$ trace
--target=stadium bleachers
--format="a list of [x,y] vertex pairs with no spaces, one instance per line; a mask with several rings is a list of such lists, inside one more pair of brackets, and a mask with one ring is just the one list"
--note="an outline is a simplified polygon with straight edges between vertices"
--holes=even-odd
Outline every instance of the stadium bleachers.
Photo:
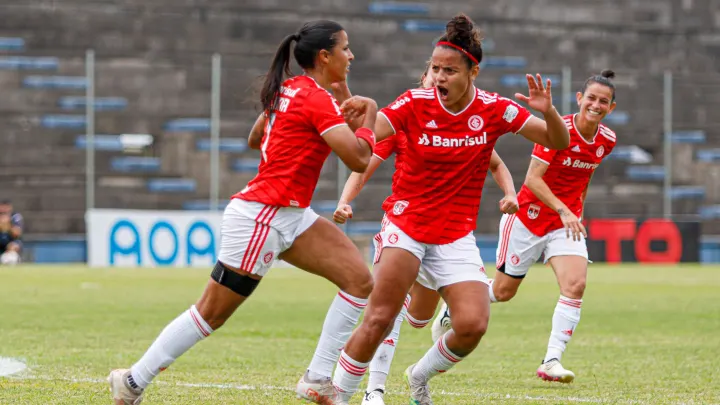
[[[310,16],[288,0],[273,1],[249,0],[240,8],[223,1],[207,5],[162,2],[139,14],[128,4],[119,4],[111,11],[88,0],[57,1],[53,9],[0,6],[5,20],[0,26],[0,80],[5,94],[0,103],[3,138],[14,150],[0,152],[0,181],[12,184],[43,183],[45,174],[75,171],[65,179],[68,199],[77,210],[68,221],[82,229],[84,148],[85,104],[84,50],[96,49],[96,126],[97,176],[109,198],[99,196],[98,207],[181,208],[207,199],[210,140],[210,55],[217,51],[223,55],[223,85],[221,123],[221,199],[242,188],[257,170],[259,151],[248,150],[245,138],[258,112],[251,100],[258,76],[264,73],[280,38]],[[451,0],[443,2],[416,1],[376,2],[343,0],[326,4],[326,17],[340,20],[351,34],[355,59],[350,79],[351,87],[386,104],[414,84],[450,15],[462,10],[477,18],[485,32],[485,57],[477,85],[506,96],[525,89],[525,72],[540,72],[552,79],[556,104],[560,102],[560,70],[566,65],[573,69],[570,109],[575,109],[574,94],[588,75],[608,66],[618,71],[618,109],[605,120],[618,134],[618,148],[594,176],[593,185],[611,191],[616,184],[655,185],[665,177],[662,168],[662,75],[648,73],[659,59],[653,44],[664,46],[661,38],[648,35],[642,30],[671,31],[673,10],[666,2],[614,2],[612,8],[593,3],[574,6],[573,22],[603,32],[600,36],[555,23],[562,20],[569,0],[548,0],[541,11],[528,16],[526,2],[509,0],[501,7],[484,8],[481,16],[466,8],[466,2]],[[712,184],[719,162],[720,138],[713,133],[720,119],[688,108],[689,104],[705,103],[709,112],[716,106],[708,81],[720,81],[720,72],[714,67],[712,49],[699,42],[688,45],[690,58],[678,71],[675,108],[678,130],[673,133],[674,146],[688,146],[692,161],[672,174],[678,187],[672,196],[701,203],[697,208],[720,203],[720,194]],[[379,221],[379,204],[389,193],[393,162],[384,163],[356,202],[356,220]],[[495,146],[520,184],[527,168],[531,145],[518,137],[505,136]],[[338,189],[334,162],[322,173],[315,199],[334,201]],[[605,215],[625,203],[607,191],[596,196],[589,208]],[[486,202],[481,208],[480,231],[495,229],[497,220],[496,207]],[[628,199],[641,199],[644,212],[659,212],[661,197],[646,190]],[[489,179],[484,201],[493,201],[500,193]],[[46,232],[44,221],[29,219],[30,232]],[[39,174],[24,176],[25,183],[9,177],[9,169]],[[133,184],[135,199],[117,197],[123,188]],[[546,29],[525,21],[530,18],[553,26]],[[639,13],[648,16],[641,26],[631,17]],[[36,158],[38,145],[52,154]],[[132,138],[133,134],[147,134],[147,138]],[[701,6],[691,11],[702,17]],[[189,40],[186,28],[194,33]]]

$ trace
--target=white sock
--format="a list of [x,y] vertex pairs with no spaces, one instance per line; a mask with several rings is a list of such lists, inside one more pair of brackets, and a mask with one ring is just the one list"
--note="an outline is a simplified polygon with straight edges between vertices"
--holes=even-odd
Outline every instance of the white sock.
[[433,319],[423,320],[419,320],[411,316],[413,315],[409,314],[409,312],[406,316],[406,318],[408,322],[412,327],[417,329],[421,329],[428,325],[432,320]]
[[494,294],[493,287],[493,285],[494,279],[488,279],[489,283],[488,285],[490,301],[491,303],[495,303],[498,302]]
[[412,371],[412,378],[418,381],[426,382],[437,374],[445,372],[450,369],[456,364],[462,360],[463,358],[456,355],[449,350],[445,341],[448,333],[454,333],[450,331],[437,340],[424,356],[415,366]]
[[[371,392],[377,389],[381,389],[384,391],[389,372],[399,338],[401,326],[407,312],[407,305],[404,305],[400,313],[397,317],[391,332],[379,347],[369,365],[369,376],[367,392]],[[407,299],[406,304],[410,301]]]
[[362,363],[354,360],[347,355],[343,350],[339,358],[338,364],[333,379],[333,383],[340,393],[341,399],[348,402],[350,399],[357,390],[368,368],[368,363]]
[[548,348],[544,361],[548,361],[554,358],[560,360],[573,333],[579,323],[581,311],[582,299],[573,299],[565,297],[561,295],[556,306],[552,320],[552,331],[549,339]]
[[157,375],[171,365],[176,359],[187,351],[198,342],[210,335],[213,331],[193,305],[164,328],[160,334],[140,360],[132,366],[130,377],[133,383],[142,389],[146,388]]
[[333,369],[338,361],[341,350],[351,335],[354,328],[357,324],[360,316],[367,304],[367,300],[354,297],[340,290],[334,299],[329,309],[324,322],[322,332],[316,349],[308,369],[308,377],[312,380],[318,380],[331,378]]

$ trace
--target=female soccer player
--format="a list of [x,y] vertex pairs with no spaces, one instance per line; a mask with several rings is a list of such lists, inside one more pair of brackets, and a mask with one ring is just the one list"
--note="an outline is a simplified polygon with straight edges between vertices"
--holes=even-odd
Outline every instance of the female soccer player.
[[[570,146],[560,152],[535,145],[525,183],[518,196],[520,209],[516,215],[503,215],[500,228],[500,241],[497,252],[497,273],[489,291],[491,302],[504,302],[513,298],[530,267],[543,255],[545,263],[549,263],[556,275],[561,294],[552,317],[552,329],[545,357],[536,374],[545,381],[573,382],[575,376],[572,371],[564,369],[559,361],[579,322],[583,295],[586,284],[588,261],[586,241],[587,233],[581,222],[583,206],[592,174],[604,158],[610,154],[616,143],[616,134],[600,122],[615,108],[615,85],[609,80],[615,76],[609,69],[586,80],[582,89],[576,96],[580,113],[563,117],[571,136]],[[441,312],[440,317],[449,318],[448,314]]]
[[[427,325],[435,313],[440,296],[434,289],[429,289],[416,282],[413,286],[403,308],[395,321],[391,332],[377,350],[369,366],[369,374],[368,387],[365,393],[362,405],[384,405],[385,385],[399,338],[401,324],[406,317],[412,327],[421,328]],[[396,134],[376,144],[370,163],[364,173],[353,172],[348,178],[333,218],[335,222],[343,224],[352,216],[352,208],[350,204],[356,197],[381,163],[394,154],[396,170],[393,176],[393,190],[400,174],[408,140],[404,134]],[[505,194],[499,203],[501,212],[513,214],[518,210],[517,196],[511,174],[498,154],[493,151],[489,167],[493,177]],[[431,68],[428,60],[428,67],[421,77],[420,84],[422,88],[434,88]]]
[[[524,108],[512,101],[475,88],[473,82],[479,72],[482,50],[479,34],[468,17],[459,14],[447,24],[446,32],[434,48],[431,65],[436,85],[434,89],[415,89],[407,91],[380,113],[375,128],[379,141],[400,132],[407,134],[407,154],[386,214],[388,220],[378,239],[379,258],[373,273],[375,284],[362,324],[356,329],[342,351],[333,380],[340,394],[340,403],[345,403],[356,391],[371,358],[390,330],[405,301],[406,294],[416,279],[425,286],[437,289],[454,314],[454,329],[445,334],[421,359],[406,370],[413,404],[431,404],[428,379],[453,366],[474,350],[486,329],[489,315],[487,280],[473,234],[483,187],[494,145],[500,136],[509,132],[518,133],[532,141],[556,149],[563,149],[569,144],[569,134],[562,118],[553,107],[549,80],[545,88],[540,77],[528,76],[529,96],[517,94],[517,98],[544,115],[545,121],[534,117]],[[344,103],[346,119],[351,120],[364,113],[363,108],[354,111],[355,100],[351,98]]]
[[[344,80],[353,55],[349,48],[347,34],[340,25],[332,21],[321,20],[305,23],[297,33],[287,36],[280,45],[274,58],[262,89],[261,98],[265,113],[252,129],[253,137],[262,132],[262,157],[257,176],[241,191],[235,195],[225,211],[221,231],[222,239],[218,261],[204,292],[198,301],[165,328],[141,359],[129,369],[113,370],[108,378],[115,404],[136,405],[140,403],[145,389],[157,375],[198,342],[222,326],[231,315],[251,294],[277,257],[311,273],[322,276],[337,285],[359,316],[373,285],[372,278],[358,249],[333,223],[316,215],[309,206],[323,164],[331,151],[335,152],[351,170],[361,172],[367,167],[375,142],[373,131],[377,108],[375,101],[365,98],[355,98],[365,114],[361,128],[354,133],[349,129],[335,100],[328,91],[333,83]],[[291,46],[294,41],[294,59],[304,69],[304,74],[284,80],[284,74],[290,75],[289,67]]]

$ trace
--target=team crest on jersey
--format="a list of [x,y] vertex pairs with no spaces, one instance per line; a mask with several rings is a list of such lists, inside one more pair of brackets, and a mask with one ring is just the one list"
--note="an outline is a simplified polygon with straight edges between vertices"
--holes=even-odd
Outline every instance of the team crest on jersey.
[[527,212],[528,218],[533,220],[537,218],[539,214],[541,207],[538,207],[540,206],[534,204],[530,204],[530,205]]
[[604,154],[604,146],[600,145],[597,150],[596,152],[596,156],[599,158],[601,158]]
[[520,263],[520,259],[518,255],[514,253],[513,253],[510,258],[511,265],[512,264],[516,266]]
[[503,115],[503,119],[509,123],[513,123],[512,122],[517,116],[519,112],[518,108],[511,104],[507,106],[505,111]]
[[269,252],[265,254],[263,258],[263,261],[266,265],[270,263],[272,260],[274,256],[273,252]]
[[469,118],[468,123],[470,130],[474,131],[478,131],[483,128],[484,123],[483,119],[479,116],[478,115],[474,115]]
[[393,209],[393,214],[396,215],[401,215],[407,207],[410,204],[406,201],[397,201],[394,206]]
[[393,245],[397,243],[399,239],[399,237],[397,233],[391,233],[388,237],[388,242]]

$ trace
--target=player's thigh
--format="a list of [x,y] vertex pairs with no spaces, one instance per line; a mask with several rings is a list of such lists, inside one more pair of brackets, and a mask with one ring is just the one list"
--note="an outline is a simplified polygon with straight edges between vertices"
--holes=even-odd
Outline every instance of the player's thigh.
[[492,283],[489,287],[493,289],[493,293],[497,301],[502,302],[511,300],[517,293],[521,284],[525,277],[513,277],[497,270]]
[[536,236],[525,227],[517,216],[507,214],[502,217],[500,225],[499,240],[496,257],[496,266],[498,271],[510,277],[520,279],[524,278],[532,265],[537,262],[543,251],[545,244],[545,238]]
[[442,287],[439,291],[448,306],[452,315],[452,325],[456,335],[463,341],[467,343],[472,347],[464,347],[471,350],[485,333],[488,325],[490,313],[490,304],[487,287],[487,284],[479,281],[465,281]]
[[545,250],[545,260],[550,263],[556,275],[560,287],[561,293],[569,298],[580,299],[583,295],[587,279],[588,257],[587,246],[585,240],[575,241],[571,238],[567,238],[563,230],[558,230],[551,234]]
[[358,297],[366,297],[372,287],[372,277],[368,267],[365,263],[359,250],[354,244],[340,229],[325,218],[318,217],[310,226],[296,237],[289,248],[280,254],[281,259],[299,268],[327,279],[349,294]]
[[439,293],[436,290],[428,288],[416,282],[411,286],[410,295],[411,297],[408,312],[414,319],[421,320],[430,320],[435,314],[440,297]]
[[384,248],[378,262],[373,267],[374,287],[366,308],[364,322],[380,327],[386,328],[391,325],[395,318],[400,312],[405,302],[407,295],[417,276],[420,260],[412,253],[405,249],[397,247]]

